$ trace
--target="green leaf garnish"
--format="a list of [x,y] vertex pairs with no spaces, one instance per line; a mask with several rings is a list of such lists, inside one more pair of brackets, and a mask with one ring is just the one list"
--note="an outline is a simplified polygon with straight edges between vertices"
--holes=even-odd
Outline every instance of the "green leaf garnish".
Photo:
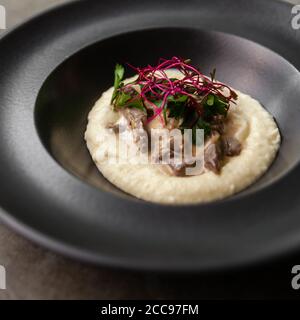
[[193,144],[196,144],[197,141],[196,136],[197,129],[201,129],[204,130],[204,137],[208,136],[211,132],[211,127],[209,123],[205,121],[201,118],[199,118],[197,122],[192,128],[192,140]]
[[115,72],[114,87],[114,91],[112,97],[111,103],[115,100],[118,94],[118,89],[120,88],[124,75],[125,70],[123,66],[119,64],[117,64],[115,68]]
[[170,102],[179,103],[183,103],[187,101],[188,97],[189,96],[183,95],[177,96],[175,97],[174,95],[170,95],[168,98],[169,103]]
[[145,112],[147,111],[141,99],[134,99],[134,100],[129,102],[127,105],[129,108],[134,108],[139,109]]
[[205,121],[201,118],[199,118],[195,126],[193,126],[199,129],[203,129],[204,131],[204,135],[206,136],[210,134],[211,132],[211,127],[209,123]]
[[123,107],[134,108],[139,109],[145,112],[146,112],[146,109],[140,97],[136,96],[133,95],[129,93],[126,93],[123,91],[118,92],[118,93],[114,103],[115,108],[125,108]]
[[122,80],[124,76],[124,73],[125,71],[123,66],[119,64],[117,64],[115,68],[115,75],[114,88],[117,89],[118,89]]
[[229,103],[225,101],[224,101],[219,97],[213,94],[209,94],[203,106],[204,108],[204,114],[205,118],[209,118],[215,115],[222,115],[226,116],[229,107]]
[[213,106],[214,105],[215,97],[214,95],[210,94],[209,96],[208,94],[207,101],[206,102],[208,106]]
[[220,99],[222,98],[217,98],[214,104],[215,110],[216,108],[216,113],[223,115],[226,115],[229,107],[229,103],[222,100]]
[[183,95],[175,97],[176,96],[169,96],[168,99],[167,107],[169,111],[169,117],[177,119],[177,120],[184,117],[184,114],[186,110],[186,104],[188,97],[189,96]]
[[123,92],[118,93],[116,99],[117,97],[116,101],[116,105],[119,107],[123,107],[131,98],[131,95],[130,94],[126,94],[126,93],[122,91]]

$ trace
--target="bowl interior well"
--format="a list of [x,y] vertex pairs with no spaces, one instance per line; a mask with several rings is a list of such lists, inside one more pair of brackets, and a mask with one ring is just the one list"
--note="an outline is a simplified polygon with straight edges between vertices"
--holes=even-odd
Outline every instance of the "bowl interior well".
[[[268,171],[259,181],[243,192],[249,192],[271,183],[282,176],[297,164],[300,159],[300,153],[298,149],[300,142],[300,76],[298,71],[287,61],[275,53],[261,46],[250,41],[227,34],[203,31],[196,29],[179,29],[169,28],[134,32],[124,34],[107,39],[84,49],[68,59],[55,70],[48,78],[40,91],[35,110],[37,128],[42,141],[49,152],[65,169],[89,183],[102,189],[124,194],[105,180],[95,167],[87,150],[84,139],[84,134],[87,123],[87,115],[102,92],[108,89],[113,84],[113,73],[115,64],[128,62],[137,66],[143,66],[156,63],[159,57],[166,57],[179,56],[192,59],[194,65],[198,65],[203,73],[208,74],[216,66],[218,79],[258,99],[269,112],[274,116],[279,126],[282,136],[282,144],[276,160]],[[128,67],[127,72],[128,77],[134,74]]]

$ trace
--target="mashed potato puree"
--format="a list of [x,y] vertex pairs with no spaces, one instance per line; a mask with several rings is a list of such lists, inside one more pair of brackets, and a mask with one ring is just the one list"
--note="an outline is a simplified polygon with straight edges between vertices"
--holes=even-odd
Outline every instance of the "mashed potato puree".
[[149,201],[168,204],[195,203],[207,202],[227,197],[242,190],[252,184],[268,169],[275,157],[280,145],[280,133],[272,116],[262,107],[260,103],[251,97],[236,90],[238,97],[236,105],[231,105],[228,114],[228,131],[235,127],[235,136],[242,144],[242,150],[239,156],[229,158],[219,174],[208,171],[201,175],[182,177],[168,175],[163,172],[154,164],[143,164],[139,165],[125,164],[112,164],[99,156],[99,149],[109,147],[114,138],[111,132],[111,140],[107,132],[107,125],[118,120],[119,114],[113,111],[110,103],[113,91],[111,87],[98,100],[88,116],[88,125],[85,135],[86,143],[94,162],[105,178],[122,190],[138,198]]

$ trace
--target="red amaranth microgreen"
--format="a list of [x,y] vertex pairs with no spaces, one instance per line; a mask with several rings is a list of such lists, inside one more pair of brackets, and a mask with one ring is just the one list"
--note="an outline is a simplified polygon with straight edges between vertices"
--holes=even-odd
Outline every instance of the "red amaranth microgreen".
[[[195,125],[199,126],[204,123],[207,130],[210,119],[215,115],[222,115],[226,116],[230,103],[237,99],[237,94],[228,86],[215,80],[216,69],[212,70],[210,78],[201,73],[198,69],[192,65],[190,60],[186,60],[176,57],[169,59],[160,58],[156,66],[149,65],[143,68],[139,68],[128,64],[137,74],[136,80],[126,84],[123,83],[124,70],[122,66],[117,65],[115,73],[115,88],[112,100],[115,109],[123,107],[137,107],[146,111],[148,115],[148,123],[157,117],[159,117],[163,125],[167,125],[168,118],[184,118],[185,112],[192,109],[197,115]],[[180,79],[168,77],[167,70],[178,70],[181,74]]]

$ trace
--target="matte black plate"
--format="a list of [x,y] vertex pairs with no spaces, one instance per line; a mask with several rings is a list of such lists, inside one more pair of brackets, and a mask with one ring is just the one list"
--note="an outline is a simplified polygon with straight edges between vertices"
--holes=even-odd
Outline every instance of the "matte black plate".
[[[163,270],[200,270],[233,266],[254,262],[298,248],[300,244],[300,204],[298,195],[300,171],[299,163],[300,121],[300,33],[291,28],[291,6],[276,1],[189,1],[184,6],[182,1],[143,1],[135,2],[122,0],[104,3],[100,1],[79,1],[57,8],[31,20],[0,40],[0,142],[1,216],[3,220],[35,241],[71,256],[93,262],[117,266]],[[83,140],[87,113],[101,93],[111,85],[115,62],[130,62],[136,65],[154,63],[160,56],[167,57],[178,55],[190,58],[206,72],[217,66],[219,79],[257,98],[276,118],[284,139],[276,161],[266,175],[247,190],[226,200],[204,205],[182,206],[164,206],[137,200],[114,187],[98,173],[89,156]]]

